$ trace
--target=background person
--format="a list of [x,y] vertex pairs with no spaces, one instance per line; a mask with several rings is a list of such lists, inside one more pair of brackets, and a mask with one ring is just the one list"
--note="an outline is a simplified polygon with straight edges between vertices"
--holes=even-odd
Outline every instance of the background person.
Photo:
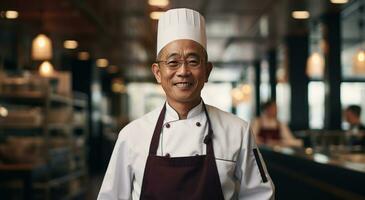
[[264,144],[272,146],[273,145],[290,146],[294,146],[298,147],[302,146],[302,141],[294,137],[291,132],[288,126],[280,121],[277,117],[277,107],[276,102],[271,100],[267,102],[262,105],[262,111],[261,115],[252,122],[252,128],[258,144]]

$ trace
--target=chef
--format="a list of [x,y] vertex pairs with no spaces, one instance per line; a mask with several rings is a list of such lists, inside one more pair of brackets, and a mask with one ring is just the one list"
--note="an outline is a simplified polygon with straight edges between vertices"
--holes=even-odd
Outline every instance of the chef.
[[195,200],[236,199],[259,200],[274,199],[274,187],[253,137],[248,123],[231,114],[205,104],[201,97],[201,91],[212,69],[212,65],[208,60],[206,44],[205,19],[196,11],[189,9],[181,8],[169,10],[160,17],[158,24],[157,47],[157,60],[152,66],[152,71],[157,81],[162,87],[166,95],[166,102],[153,111],[132,122],[122,129],[117,140],[98,196],[99,200],[149,199],[174,200],[178,199]]

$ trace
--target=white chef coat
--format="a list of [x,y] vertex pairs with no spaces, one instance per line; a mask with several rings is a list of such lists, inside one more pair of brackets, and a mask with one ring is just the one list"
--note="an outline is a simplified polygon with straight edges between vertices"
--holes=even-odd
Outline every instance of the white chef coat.
[[[266,169],[266,167],[259,152],[260,162],[262,163],[265,175],[269,181],[264,183],[254,156],[253,149],[257,147],[250,129],[248,123],[229,113],[220,110],[212,106],[206,105],[211,122],[213,131],[213,145],[217,167],[223,192],[225,199],[236,199],[259,200],[274,199],[274,185]],[[160,107],[127,125],[120,132],[111,157],[100,191],[98,196],[98,200],[125,200],[129,199],[138,200],[140,196],[145,166],[149,151],[150,144],[154,129],[159,115],[162,109],[162,105]],[[166,103],[166,112],[157,155],[162,156],[168,154],[172,157],[202,155],[206,154],[206,146],[203,141],[204,137],[208,132],[208,125],[202,102],[191,110],[190,110],[186,119],[180,120],[177,112]]]

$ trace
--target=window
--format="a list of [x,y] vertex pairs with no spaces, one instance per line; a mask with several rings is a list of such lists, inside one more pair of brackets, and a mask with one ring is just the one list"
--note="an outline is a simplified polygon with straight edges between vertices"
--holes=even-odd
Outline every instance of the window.
[[308,91],[309,111],[309,127],[312,129],[320,129],[324,127],[324,113],[325,105],[324,107],[325,92],[324,83],[321,81],[310,81],[308,85]]

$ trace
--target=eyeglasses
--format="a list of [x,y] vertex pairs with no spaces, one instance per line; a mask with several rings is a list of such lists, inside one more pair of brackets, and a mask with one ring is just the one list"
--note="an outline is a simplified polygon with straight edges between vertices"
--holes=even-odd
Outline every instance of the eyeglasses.
[[175,69],[173,70],[180,68],[183,64],[188,67],[191,68],[199,68],[201,65],[201,59],[197,58],[189,58],[185,60],[175,60],[177,59],[165,60],[166,61],[162,60],[156,61],[158,63],[162,63],[170,69]]

